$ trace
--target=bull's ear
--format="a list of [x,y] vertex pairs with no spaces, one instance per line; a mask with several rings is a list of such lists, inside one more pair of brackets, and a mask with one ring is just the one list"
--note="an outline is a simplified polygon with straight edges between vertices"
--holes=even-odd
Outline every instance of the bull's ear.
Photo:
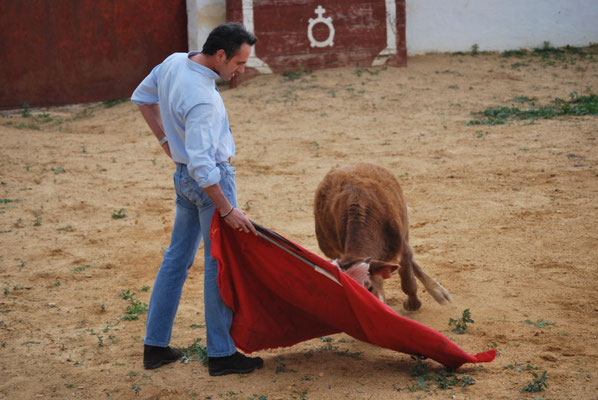
[[370,262],[369,271],[371,275],[380,275],[383,279],[387,279],[391,277],[391,274],[397,270],[399,266],[396,264],[392,264],[380,261],[375,260]]

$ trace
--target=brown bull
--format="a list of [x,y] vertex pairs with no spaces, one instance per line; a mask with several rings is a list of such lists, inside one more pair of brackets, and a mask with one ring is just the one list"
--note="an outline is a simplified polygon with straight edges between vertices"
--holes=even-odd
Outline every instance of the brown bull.
[[364,286],[371,289],[374,295],[385,303],[383,279],[388,278],[399,268],[402,289],[408,297],[403,304],[406,310],[414,311],[421,307],[421,302],[417,296],[416,276],[436,301],[442,304],[452,301],[449,292],[432,278],[427,275],[415,261],[409,243],[407,208],[399,182],[389,171],[376,165],[364,163],[354,165],[338,166],[329,171],[317,188],[314,207],[316,233],[319,247],[326,256],[335,259],[337,265]]

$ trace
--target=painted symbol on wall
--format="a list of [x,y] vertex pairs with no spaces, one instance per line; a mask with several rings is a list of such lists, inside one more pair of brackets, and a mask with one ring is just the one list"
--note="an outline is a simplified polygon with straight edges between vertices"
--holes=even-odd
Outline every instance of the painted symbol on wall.
[[[324,18],[323,15],[326,11],[320,4],[314,11],[319,17],[309,19],[308,33],[308,37],[311,45],[311,47],[325,47],[329,46],[331,47],[334,45],[333,40],[335,32],[331,17]],[[328,38],[324,41],[319,41],[314,38],[313,33],[313,28],[317,23],[322,23],[326,25],[329,30],[329,34]]]

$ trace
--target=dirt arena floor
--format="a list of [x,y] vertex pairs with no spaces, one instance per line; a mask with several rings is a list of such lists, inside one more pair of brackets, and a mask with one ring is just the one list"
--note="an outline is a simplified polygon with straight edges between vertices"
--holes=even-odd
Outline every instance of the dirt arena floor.
[[[360,342],[345,334],[316,339],[287,348],[258,352],[265,361],[265,368],[249,375],[212,378],[198,357],[205,340],[202,293],[203,259],[198,257],[188,278],[175,324],[172,345],[188,350],[191,360],[148,371],[142,368],[143,309],[169,238],[173,217],[172,162],[167,158],[132,103],[96,104],[0,113],[0,285],[0,399],[268,399],[598,399],[598,115],[511,120],[499,125],[467,124],[481,117],[470,113],[503,106],[523,109],[569,99],[571,94],[590,95],[598,90],[598,50],[595,46],[578,52],[536,54],[433,54],[408,58],[408,67],[345,68],[281,75],[261,75],[223,93],[237,145],[236,166],[240,205],[252,219],[321,255],[316,242],[312,209],[315,188],[327,171],[336,164],[366,161],[385,166],[399,178],[410,207],[411,245],[421,266],[451,292],[454,302],[438,306],[427,293],[421,293],[422,310],[410,314],[402,309],[403,295],[397,275],[386,281],[388,304],[398,313],[437,329],[471,354],[495,348],[499,355],[493,363],[464,366],[455,372],[445,371],[442,365]],[[464,334],[456,334],[449,322],[460,318],[469,309],[472,321]]]

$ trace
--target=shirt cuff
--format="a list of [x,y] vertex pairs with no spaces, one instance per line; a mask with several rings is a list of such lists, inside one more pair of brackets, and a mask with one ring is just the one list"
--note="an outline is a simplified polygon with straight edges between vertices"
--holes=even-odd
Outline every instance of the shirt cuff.
[[200,187],[204,188],[219,183],[221,179],[220,169],[215,165],[214,168],[210,170],[206,175],[202,174],[198,174],[199,171],[197,169],[191,170],[189,172],[192,178],[197,182]]

